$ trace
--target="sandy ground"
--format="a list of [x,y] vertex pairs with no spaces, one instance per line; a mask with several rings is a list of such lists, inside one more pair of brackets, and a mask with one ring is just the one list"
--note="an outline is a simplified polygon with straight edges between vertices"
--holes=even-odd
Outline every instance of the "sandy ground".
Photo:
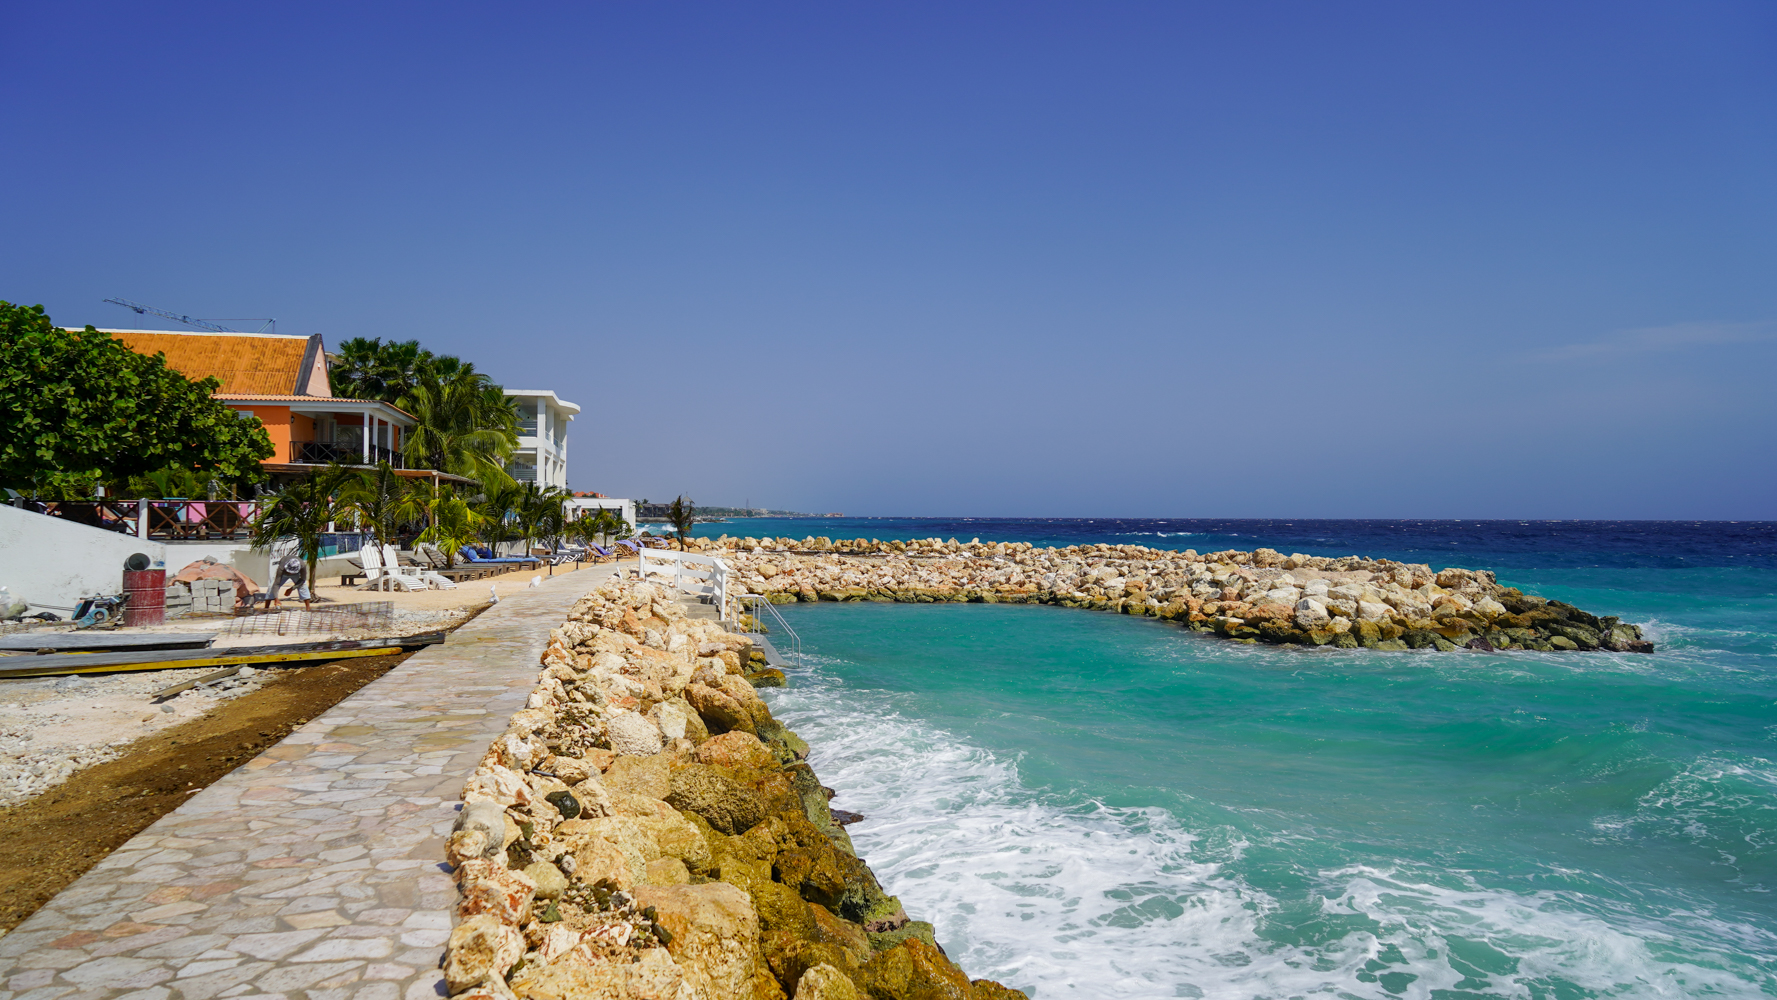
[[204,689],[189,691],[158,704],[150,699],[153,692],[214,672],[213,667],[89,677],[79,676],[0,680],[0,805],[12,805],[39,794],[83,768],[117,757],[120,747],[160,729],[191,720],[220,701],[256,690],[263,684],[263,670]]

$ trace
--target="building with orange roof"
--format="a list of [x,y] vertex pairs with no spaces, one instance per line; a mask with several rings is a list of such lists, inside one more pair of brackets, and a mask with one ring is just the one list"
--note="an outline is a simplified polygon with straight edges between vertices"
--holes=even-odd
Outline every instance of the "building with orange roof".
[[385,460],[405,476],[461,480],[457,477],[428,470],[408,470],[401,450],[404,439],[417,422],[411,414],[383,401],[335,397],[331,390],[322,336],[137,330],[101,330],[139,354],[163,354],[169,367],[192,379],[215,378],[221,384],[212,396],[244,415],[260,418],[276,450],[262,465],[274,480],[289,479],[335,461],[347,465],[372,465]]

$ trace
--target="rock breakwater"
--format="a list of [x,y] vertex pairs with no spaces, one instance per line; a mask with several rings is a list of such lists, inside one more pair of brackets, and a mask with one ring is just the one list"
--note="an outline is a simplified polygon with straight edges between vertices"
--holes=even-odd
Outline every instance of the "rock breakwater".
[[996,1000],[1024,995],[987,980],[970,981],[941,951],[928,924],[911,920],[855,852],[807,758],[807,745],[775,720],[746,677],[766,673],[748,638],[687,617],[675,599],[649,583],[612,579],[579,601],[548,642],[536,688],[463,788],[464,808],[445,849],[460,889],[459,923],[450,936],[443,974],[458,1000],[604,998],[679,1000],[910,1000],[928,998]]
[[1054,604],[1155,617],[1237,641],[1390,650],[1497,650],[1654,652],[1638,626],[1499,585],[1492,572],[1350,556],[1335,558],[1280,553],[1266,548],[1205,553],[1102,544],[1040,549],[1029,544],[931,539],[904,541],[760,538],[691,539],[696,550],[722,556],[738,572],[730,591],[762,594],[777,604],[797,601],[1002,602]]

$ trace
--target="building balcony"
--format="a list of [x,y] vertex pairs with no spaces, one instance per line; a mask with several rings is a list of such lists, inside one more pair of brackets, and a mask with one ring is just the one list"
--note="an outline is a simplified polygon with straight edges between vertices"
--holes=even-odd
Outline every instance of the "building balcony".
[[323,465],[335,462],[350,466],[371,465],[387,461],[392,468],[401,469],[406,467],[404,457],[399,450],[373,445],[368,448],[368,458],[365,457],[365,446],[355,442],[336,443],[332,442],[292,441],[290,462],[297,464]]

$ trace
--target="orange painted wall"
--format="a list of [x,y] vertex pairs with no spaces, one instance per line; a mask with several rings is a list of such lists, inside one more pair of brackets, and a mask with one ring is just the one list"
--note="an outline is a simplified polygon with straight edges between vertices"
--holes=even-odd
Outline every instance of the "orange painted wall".
[[237,406],[233,408],[257,416],[264,426],[274,448],[274,453],[267,461],[273,463],[289,463],[292,459],[291,441],[296,440],[312,440],[313,422],[311,418],[292,414],[288,406],[262,405],[258,406]]

